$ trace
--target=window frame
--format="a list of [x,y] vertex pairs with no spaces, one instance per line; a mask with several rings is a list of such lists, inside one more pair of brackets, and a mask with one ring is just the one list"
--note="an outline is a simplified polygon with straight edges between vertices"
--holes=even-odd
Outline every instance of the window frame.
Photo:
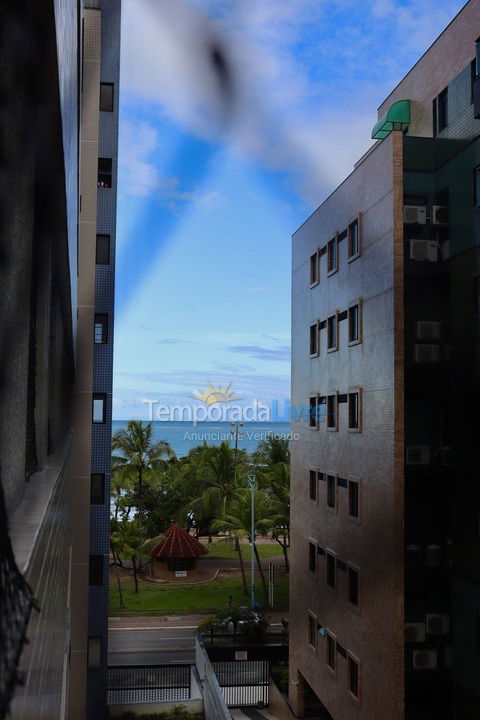
[[[105,504],[105,473],[91,473],[90,478],[90,505],[101,505]],[[97,494],[93,492],[94,488],[94,478],[100,478],[101,488],[102,492]]]
[[[362,484],[360,479],[352,478],[347,478],[347,511],[348,519],[354,522],[359,523],[361,522],[361,498]],[[350,486],[356,485],[357,489],[357,505],[358,515],[352,515],[350,511],[352,506],[350,501],[351,497],[350,492]]]
[[[359,702],[361,697],[361,663],[359,659],[351,652],[347,650],[347,672],[348,692],[350,697],[357,702]],[[356,667],[356,688],[357,692],[355,694],[352,690],[352,683],[351,666],[352,662]]]
[[[317,542],[311,538],[308,538],[308,571],[310,575],[316,578],[317,576],[318,567],[317,554],[318,556],[317,547]],[[311,569],[311,563],[312,555],[314,559],[314,570]],[[312,554],[312,547],[313,548],[313,556]]]
[[[107,393],[92,393],[92,425],[102,425],[106,423],[106,415],[107,397]],[[95,420],[95,401],[99,400],[103,400],[102,415],[102,420]]]
[[[331,276],[337,272],[339,268],[339,251],[338,232],[336,232],[334,236],[327,242],[326,250],[327,258],[327,277]],[[336,261],[332,265],[331,258],[331,253],[330,248],[334,248],[335,255],[334,260]]]
[[[318,247],[317,250],[309,256],[309,287],[312,288],[320,283],[320,253]],[[312,271],[315,267],[315,277],[314,279]]]
[[[338,490],[337,475],[333,473],[326,473],[326,508],[328,512],[335,514],[338,512]],[[331,482],[333,479],[333,495],[334,503],[332,506],[330,503],[330,498]]]
[[[114,112],[115,102],[115,93],[114,89],[115,85],[111,82],[106,82],[100,81],[99,102],[99,112]],[[111,108],[102,107],[102,87],[111,88]]]
[[[98,157],[97,183],[97,188],[102,189],[112,189],[113,181],[113,158],[109,157]],[[101,169],[101,165],[102,161],[109,161],[110,165],[109,169]],[[107,182],[108,184],[101,185],[101,182]],[[103,175],[107,180],[102,180]]]
[[[360,344],[362,341],[362,306],[361,299],[357,298],[349,303],[347,310],[348,338],[348,346],[351,347]],[[351,310],[356,307],[357,309],[357,325],[358,335],[356,339],[352,339],[351,334]]]
[[[316,655],[318,651],[318,619],[316,615],[308,609],[307,614],[307,641],[309,649]],[[311,642],[312,637],[313,635],[314,643]],[[313,633],[311,632],[313,628]]]
[[[347,408],[348,416],[348,431],[354,433],[358,433],[362,432],[362,393],[360,388],[355,387],[349,389],[347,394],[348,396]],[[351,405],[351,399],[353,396],[357,396],[357,410],[358,422],[356,426],[351,425],[351,412],[352,414]]]
[[[352,262],[359,258],[361,254],[361,215],[359,212],[354,220],[348,224],[347,231],[347,259],[348,263]],[[357,251],[354,253],[351,252],[351,230],[354,225],[358,226],[357,227]]]
[[[96,265],[111,265],[111,235],[107,233],[96,233],[96,255],[95,259]],[[108,262],[99,262],[99,238],[108,238],[108,246],[107,250]]]
[[[320,353],[320,337],[319,320],[309,326],[309,357],[314,358],[318,357]],[[315,335],[316,341],[315,350],[316,351],[312,352],[312,329],[316,330],[315,331]]]
[[[107,313],[94,313],[94,345],[104,345],[108,344],[108,324],[109,319]],[[102,329],[101,335],[98,335],[101,339],[97,340],[97,331],[97,327]],[[103,323],[100,319],[103,319]]]
[[441,133],[444,130],[448,127],[449,123],[449,98],[448,85],[437,95],[437,134]]
[[[356,565],[350,562],[347,562],[347,600],[350,607],[356,611],[360,613],[360,568]],[[353,602],[350,597],[351,593],[351,575],[352,573],[356,574],[356,602]]]
[[[338,351],[339,347],[339,333],[338,310],[336,310],[334,314],[327,317],[326,325],[327,335],[327,352],[329,353]],[[333,345],[330,345],[330,328],[333,326],[335,329],[335,341]],[[330,322],[333,320],[333,323]]]
[[[308,478],[308,499],[318,505],[318,470],[310,468]],[[315,495],[313,498],[311,493],[312,487],[312,473],[315,479],[314,486],[315,491]]]
[[[331,590],[336,593],[337,589],[337,567],[336,569],[337,554],[331,550],[327,549],[325,551],[325,585]],[[333,575],[333,584],[328,583],[329,573],[329,557],[332,561]]]
[[[326,425],[327,431],[336,432],[338,431],[338,392],[330,394],[326,396],[326,406],[327,404],[326,413]],[[329,402],[330,398],[334,398],[335,423],[334,425],[330,425],[329,420],[330,415],[329,408]]]
[[[309,429],[315,430],[319,430],[319,394],[310,394],[309,397]],[[315,400],[315,405],[316,413],[315,422],[313,422],[312,411],[313,406],[312,404],[312,400]]]
[[[327,670],[332,676],[336,677],[337,671],[337,639],[335,634],[328,629],[326,629],[325,634],[325,665]],[[330,650],[332,649],[333,667],[330,663]]]

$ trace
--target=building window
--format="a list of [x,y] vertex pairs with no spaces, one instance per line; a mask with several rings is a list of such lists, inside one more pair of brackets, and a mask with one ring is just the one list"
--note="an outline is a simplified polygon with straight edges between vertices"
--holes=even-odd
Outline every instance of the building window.
[[316,285],[319,281],[319,255],[317,250],[315,253],[310,256],[310,285]]
[[92,422],[95,424],[102,424],[106,421],[105,417],[106,413],[106,394],[100,393],[93,393],[93,413]]
[[103,585],[104,567],[104,556],[99,554],[89,555],[89,586],[99,586]]
[[316,573],[316,558],[317,552],[315,543],[309,542],[309,547],[308,564],[309,572],[310,572],[314,574]]
[[105,473],[91,473],[90,500],[91,504],[103,504],[105,500]]
[[437,129],[439,133],[446,128],[448,124],[448,86],[438,95],[437,104],[437,114],[438,112]]
[[331,670],[335,670],[336,666],[336,641],[334,637],[327,631],[326,636],[326,662],[328,666]]
[[348,425],[349,429],[360,430],[360,403],[359,392],[353,392],[348,394],[348,413],[349,421]]
[[327,428],[336,430],[337,426],[337,399],[336,395],[329,395],[327,398]]
[[336,236],[330,240],[327,245],[327,272],[330,274],[336,272],[338,269],[338,242]]
[[360,247],[359,224],[358,219],[357,219],[348,226],[348,259],[353,259],[359,256],[360,251]]
[[309,426],[313,428],[318,428],[318,396],[312,396],[309,400]]
[[87,663],[89,669],[96,669],[101,667],[101,637],[88,637]]
[[480,207],[480,165],[474,168],[473,173],[473,202],[476,207]]
[[358,606],[359,602],[359,576],[358,571],[348,565],[347,575],[348,591],[348,600],[352,605]]
[[98,158],[98,173],[97,186],[101,188],[111,188],[112,184],[112,158]]
[[332,315],[327,320],[327,350],[334,350],[338,349],[337,315]]
[[335,476],[331,475],[327,475],[327,507],[332,509],[336,509],[337,501],[337,489],[336,480]]
[[334,588],[336,587],[336,565],[335,556],[327,552],[326,557],[326,583],[329,587]]
[[470,103],[473,104],[474,102],[474,88],[475,80],[477,76],[477,70],[476,66],[477,64],[476,59],[475,59],[471,61],[470,70]]
[[317,624],[316,620],[313,616],[309,614],[308,617],[308,642],[310,646],[314,649],[316,649],[317,641]]
[[359,518],[359,482],[350,480],[348,482],[348,515],[353,518]]
[[97,234],[96,239],[96,264],[103,264],[108,265],[110,262],[110,235],[104,234]]
[[349,343],[357,343],[360,339],[360,311],[359,304],[357,303],[348,308],[348,337]]
[[359,665],[357,661],[353,659],[353,657],[349,655],[348,658],[348,666],[349,686],[349,690],[355,697],[359,697]]
[[114,108],[114,87],[113,83],[100,83],[100,111],[113,112]]
[[167,562],[167,569],[170,571],[187,571],[193,569],[195,566],[195,558],[169,558]]
[[314,323],[316,324],[310,326],[309,344],[310,346],[310,356],[317,356],[319,352],[319,340],[318,323]]
[[315,470],[309,470],[309,496],[310,500],[315,501],[317,500],[317,474]]
[[108,315],[104,314],[95,314],[94,327],[94,344],[106,344],[108,337]]

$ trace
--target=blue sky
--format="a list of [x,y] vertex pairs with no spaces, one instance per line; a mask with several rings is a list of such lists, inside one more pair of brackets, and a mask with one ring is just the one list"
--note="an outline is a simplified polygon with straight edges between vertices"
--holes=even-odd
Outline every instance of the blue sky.
[[[350,170],[369,145],[378,105],[464,4],[452,1],[328,0],[123,0],[114,394],[114,418],[148,417],[146,398],[165,404],[187,404],[189,394],[209,381],[223,386],[230,382],[243,402],[282,400],[289,398],[290,294],[290,237],[298,226]],[[228,70],[226,93],[212,62],[212,48],[220,49]]]

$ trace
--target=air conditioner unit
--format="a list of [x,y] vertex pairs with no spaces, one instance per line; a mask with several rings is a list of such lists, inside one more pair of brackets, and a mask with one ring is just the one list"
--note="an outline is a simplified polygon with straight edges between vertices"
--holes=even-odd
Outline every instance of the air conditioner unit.
[[422,261],[437,262],[439,253],[438,243],[436,241],[432,241],[420,239],[410,239],[410,260]]
[[438,567],[442,565],[443,557],[443,550],[441,546],[437,544],[431,544],[426,547],[425,558],[425,565],[432,567]]
[[430,446],[408,446],[406,450],[406,463],[410,465],[429,465],[431,458]]
[[426,650],[422,649],[414,650],[412,654],[413,666],[413,670],[432,670],[437,668],[438,657],[437,656],[437,651],[433,649]]
[[404,223],[409,224],[426,224],[426,206],[420,206],[404,205]]
[[416,321],[416,337],[421,340],[437,340],[441,338],[442,330],[442,323],[438,321]]
[[420,363],[427,363],[432,364],[440,362],[440,346],[436,344],[414,344],[414,361]]
[[406,623],[405,628],[405,642],[424,642],[426,638],[426,628],[425,623]]
[[431,223],[437,225],[449,225],[449,207],[445,206],[434,205],[432,208]]
[[450,616],[447,614],[427,614],[425,617],[425,622],[426,632],[430,635],[447,635],[450,630]]

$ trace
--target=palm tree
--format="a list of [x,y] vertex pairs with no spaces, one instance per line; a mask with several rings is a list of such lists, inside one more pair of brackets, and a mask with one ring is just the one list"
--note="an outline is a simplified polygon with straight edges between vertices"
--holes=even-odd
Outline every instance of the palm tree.
[[266,493],[270,500],[273,520],[272,535],[273,539],[280,544],[284,557],[285,567],[285,571],[289,572],[288,550],[290,543],[290,465],[286,463],[278,463],[269,471],[268,476],[269,489]]
[[112,541],[117,553],[131,559],[134,578],[135,593],[138,593],[138,572],[142,562],[142,557],[145,544],[141,521],[137,518],[129,522],[125,520],[117,524],[116,529],[112,535]]
[[267,436],[266,440],[262,441],[258,446],[255,452],[255,458],[258,463],[271,467],[279,463],[290,463],[290,458],[289,441],[276,435],[272,434]]
[[120,478],[134,479],[138,482],[139,498],[139,514],[142,515],[142,496],[144,479],[153,479],[159,471],[166,468],[168,459],[175,457],[172,449],[169,443],[164,441],[152,442],[152,427],[151,423],[144,425],[142,421],[132,420],[127,423],[127,428],[119,430],[112,438],[112,449],[120,451],[120,455],[114,455],[112,459],[113,465]]
[[[254,537],[252,539],[251,520],[251,499],[250,490],[243,488],[232,501],[224,518],[216,520],[211,527],[215,529],[223,529],[240,536],[247,537],[250,543],[253,543],[253,549],[262,583],[266,600],[268,596],[267,586],[265,576]],[[255,508],[254,517],[254,534],[256,537],[257,531],[267,532],[273,525],[271,503],[264,491],[254,489],[254,504]]]

